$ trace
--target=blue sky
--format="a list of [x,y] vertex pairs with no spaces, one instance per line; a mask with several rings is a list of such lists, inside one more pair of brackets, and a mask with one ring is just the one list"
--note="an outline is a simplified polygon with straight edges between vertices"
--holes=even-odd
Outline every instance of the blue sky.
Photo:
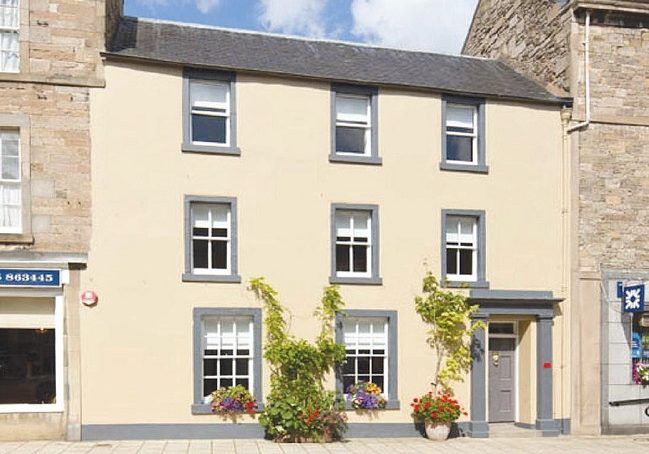
[[463,40],[468,28],[477,0],[125,0],[126,15],[178,21],[287,34],[361,42],[392,47],[448,53],[459,53]]

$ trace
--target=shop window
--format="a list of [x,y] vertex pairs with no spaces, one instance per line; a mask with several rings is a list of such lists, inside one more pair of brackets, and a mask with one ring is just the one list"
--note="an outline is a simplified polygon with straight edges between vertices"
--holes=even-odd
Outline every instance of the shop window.
[[634,314],[633,323],[631,354],[632,360],[632,378],[634,383],[645,385],[649,384],[649,375],[641,370],[649,370],[649,312],[640,313]]

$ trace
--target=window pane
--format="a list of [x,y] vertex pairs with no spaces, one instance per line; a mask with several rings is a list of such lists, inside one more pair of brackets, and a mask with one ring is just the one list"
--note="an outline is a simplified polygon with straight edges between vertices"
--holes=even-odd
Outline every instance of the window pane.
[[19,154],[19,141],[17,132],[4,132],[0,135],[0,139],[2,146],[2,156],[13,156],[17,157]]
[[192,231],[192,232],[194,236],[198,236],[207,237],[208,235],[209,229],[205,228],[200,228],[194,227]]
[[212,236],[217,237],[227,237],[227,228],[216,228],[212,229]]
[[55,329],[13,329],[2,328],[0,332],[0,404],[46,404],[55,402],[56,393],[55,376],[55,348],[54,343]]
[[220,382],[220,387],[229,387],[233,386],[233,380],[230,378],[226,378],[228,379],[221,379]]
[[227,241],[212,241],[212,269],[227,269]]
[[249,379],[245,378],[237,378],[235,382],[235,385],[240,385],[249,390],[250,390],[249,385]]
[[192,242],[193,248],[193,268],[200,268],[204,269],[208,268],[208,240],[198,240],[194,239]]
[[350,265],[349,254],[350,246],[346,245],[336,245],[336,271],[350,271]]
[[338,126],[336,129],[336,152],[350,153],[365,154],[366,146],[366,129],[362,128],[358,128]]
[[354,267],[353,272],[367,272],[368,270],[367,256],[367,252],[368,246],[353,246],[353,255]]
[[218,384],[217,379],[205,379],[203,382],[203,395],[208,395],[212,392],[218,388]]
[[233,360],[231,359],[221,359],[220,362],[220,375],[223,376],[229,376],[233,375]]
[[339,121],[358,122],[369,123],[368,115],[369,101],[369,97],[355,97],[340,95],[336,95],[336,106],[337,120]]
[[355,384],[355,377],[353,376],[344,376],[343,379],[343,392],[346,392],[349,387]]
[[369,382],[370,380],[370,376],[368,375],[359,375],[358,378],[358,382],[356,383]]
[[210,109],[219,108],[223,108],[226,106],[229,87],[229,83],[190,81],[190,100],[192,107],[206,108]]
[[382,357],[372,357],[371,361],[372,363],[372,374],[383,374],[384,370],[384,358]]
[[213,376],[217,375],[217,360],[215,359],[205,359],[204,362],[203,368],[203,372],[205,376]]
[[384,393],[387,392],[387,391],[384,386],[384,377],[380,375],[378,376],[373,375],[371,378],[372,382],[379,386]]
[[192,141],[197,142],[218,143],[222,144],[226,143],[226,125],[227,119],[224,117],[211,116],[192,114]]
[[473,137],[468,137],[447,135],[447,154],[446,159],[449,160],[458,161],[473,162]]
[[457,249],[453,248],[447,248],[446,255],[447,261],[446,274],[457,274]]
[[370,357],[362,357],[358,358],[358,374],[369,374],[370,361]]
[[447,127],[452,128],[456,128],[473,129],[474,125],[474,115],[477,107],[452,104],[447,104],[446,115]]
[[460,251],[460,275],[469,275],[473,274],[473,251],[464,249]]
[[249,360],[247,359],[236,359],[236,375],[248,375],[249,373]]
[[346,362],[345,362],[343,366],[342,373],[345,375],[350,374],[354,374],[355,368],[355,360],[352,358],[348,358]]

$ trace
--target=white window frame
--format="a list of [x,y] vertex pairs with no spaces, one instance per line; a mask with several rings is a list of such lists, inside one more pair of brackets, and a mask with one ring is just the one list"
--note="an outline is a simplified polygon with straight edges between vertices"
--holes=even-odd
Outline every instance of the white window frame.
[[[18,221],[18,226],[6,227],[0,226],[0,234],[20,234],[23,230],[23,211],[22,176],[22,167],[21,132],[19,128],[8,128],[0,127],[0,186],[13,186],[17,187],[20,200],[17,206],[19,210]],[[3,149],[2,136],[3,133],[15,133],[18,144],[18,179],[2,179],[2,151]],[[0,208],[1,209],[5,205],[0,198]],[[2,196],[2,188],[0,188],[0,197]],[[15,207],[17,205],[10,205]]]
[[[363,153],[345,152],[337,150],[337,146],[335,152],[337,155],[346,156],[359,156],[368,157],[372,155],[372,95],[358,95],[335,92],[336,104],[336,108],[335,112],[336,120],[335,126],[337,135],[337,128],[340,127],[363,129],[365,138],[365,148]],[[366,104],[366,116],[365,121],[346,119],[344,115],[341,116],[338,111],[337,105],[340,98],[359,100],[364,100]],[[337,140],[335,140],[335,146],[337,144]]]
[[[17,60],[17,66],[15,70],[8,70],[2,69],[5,63],[6,55],[13,51],[6,49],[0,48],[0,72],[9,73],[16,73],[20,72],[20,7],[21,9],[20,0],[17,0],[15,8],[15,26],[0,25],[0,35],[5,34],[15,34],[18,43]],[[13,6],[7,5],[3,5],[2,8],[14,8]],[[1,38],[0,42],[2,42]]]
[[[191,273],[197,275],[232,275],[232,205],[227,203],[207,203],[195,202],[190,205],[190,247]],[[193,231],[195,224],[194,211],[199,206],[208,207],[208,218],[209,226],[207,236],[195,235]],[[208,262],[208,268],[195,268],[194,262],[193,244],[195,240],[208,241],[208,250],[207,254]],[[222,225],[220,225],[216,228],[223,228],[227,229],[227,235],[224,237],[216,237],[212,236],[212,229],[215,228],[213,222],[213,208],[218,207],[227,207],[227,221]],[[227,265],[225,269],[212,267],[212,241],[226,242],[226,260]]]
[[[222,147],[230,147],[231,137],[231,82],[193,78],[189,80],[189,89],[190,117],[189,122],[190,128],[189,137],[191,144],[196,145]],[[193,140],[193,136],[192,119],[193,115],[217,117],[221,117],[226,119],[225,134],[226,139],[224,143],[218,142],[213,142],[197,141]],[[201,108],[200,104],[196,106],[191,100],[191,93],[194,85],[203,85],[224,87],[226,92],[226,101],[222,103],[210,103],[212,109],[222,109],[223,112],[208,111]],[[203,107],[209,107],[206,105]]]
[[[202,341],[201,360],[201,384],[203,399],[203,403],[209,403],[205,400],[213,390],[209,391],[205,389],[204,381],[210,379],[217,380],[217,390],[220,386],[219,384],[222,379],[231,379],[234,387],[237,378],[243,378],[248,380],[248,389],[251,394],[254,394],[255,385],[254,362],[255,337],[254,334],[254,318],[251,316],[234,316],[206,315],[201,318],[201,337]],[[221,328],[223,321],[234,321],[233,330],[233,355],[206,355],[207,345],[207,334],[205,326],[205,322],[210,319],[217,321],[217,333],[219,345],[219,351],[223,341],[223,337]],[[248,355],[237,355],[239,339],[237,331],[237,322],[245,323],[244,318],[248,324]],[[206,375],[204,369],[204,359],[212,359],[216,360],[217,368],[217,375]],[[248,359],[248,375],[237,375],[236,368],[236,359]],[[220,375],[220,359],[232,360],[232,375]]]
[[[457,273],[450,273],[446,272],[446,277],[449,281],[466,282],[474,282],[478,281],[478,219],[472,216],[448,215],[445,221],[447,226],[450,220],[456,221],[457,232],[450,232],[446,227],[445,250],[446,254],[449,248],[456,249],[456,269]],[[472,271],[471,275],[459,274],[460,266],[460,250],[468,250],[472,251]],[[461,244],[466,242],[461,241],[461,221],[471,220],[472,224],[472,245],[468,246]],[[457,235],[457,241],[452,241],[458,245],[449,245],[449,238],[452,235]]]
[[[356,349],[356,354],[347,354],[347,358],[352,358],[367,357],[371,358],[380,356],[384,356],[383,369],[383,379],[382,394],[386,400],[389,399],[389,340],[389,320],[385,317],[367,317],[351,316],[343,318],[343,343],[346,350]],[[369,349],[371,353],[374,349],[373,346],[374,338],[373,333],[374,327],[374,323],[379,322],[383,322],[384,331],[383,335],[384,339],[383,349],[384,355],[364,354],[358,354],[360,334],[359,333],[359,322],[369,323],[370,327],[370,344]],[[352,323],[355,325],[355,344],[353,348],[349,348],[345,336],[345,326]],[[359,375],[357,365],[354,372],[354,384],[360,383],[358,379]],[[372,377],[372,362],[370,358],[369,372],[368,376]],[[348,396],[347,390],[343,388],[343,393]],[[341,378],[344,382],[345,375],[341,373]]]
[[[350,267],[350,271],[341,271],[335,270],[335,277],[358,277],[367,278],[372,276],[374,246],[373,241],[373,230],[374,226],[372,222],[372,214],[370,211],[358,210],[352,210],[338,209],[335,215],[335,248],[336,254],[338,245],[343,245],[348,247]],[[354,246],[365,246],[367,251],[366,258],[367,271],[363,272],[353,272]],[[355,239],[354,217],[360,215],[367,216],[367,242],[356,242]],[[351,236],[349,241],[338,241],[338,217],[345,214],[350,215],[350,221],[349,228]],[[339,265],[336,260],[336,267]]]
[[55,307],[54,313],[55,345],[55,375],[56,403],[52,404],[0,404],[0,414],[9,413],[51,413],[64,411],[64,403],[66,399],[64,381],[64,299],[62,295],[58,295],[53,298]]
[[448,164],[471,165],[478,165],[478,105],[464,104],[448,102],[446,108],[447,112],[452,109],[457,109],[472,110],[472,116],[473,122],[472,127],[473,131],[471,133],[467,133],[454,131],[449,131],[449,123],[448,114],[446,117],[446,121],[445,130],[446,136],[467,137],[472,137],[472,161],[454,160],[448,158],[448,150],[445,159]]

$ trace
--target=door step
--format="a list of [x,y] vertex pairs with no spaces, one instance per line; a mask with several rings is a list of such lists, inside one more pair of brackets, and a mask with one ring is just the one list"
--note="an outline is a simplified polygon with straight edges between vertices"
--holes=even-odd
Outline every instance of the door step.
[[489,423],[489,438],[530,438],[541,437],[543,436],[542,431],[530,428],[525,428],[517,426],[513,423]]

